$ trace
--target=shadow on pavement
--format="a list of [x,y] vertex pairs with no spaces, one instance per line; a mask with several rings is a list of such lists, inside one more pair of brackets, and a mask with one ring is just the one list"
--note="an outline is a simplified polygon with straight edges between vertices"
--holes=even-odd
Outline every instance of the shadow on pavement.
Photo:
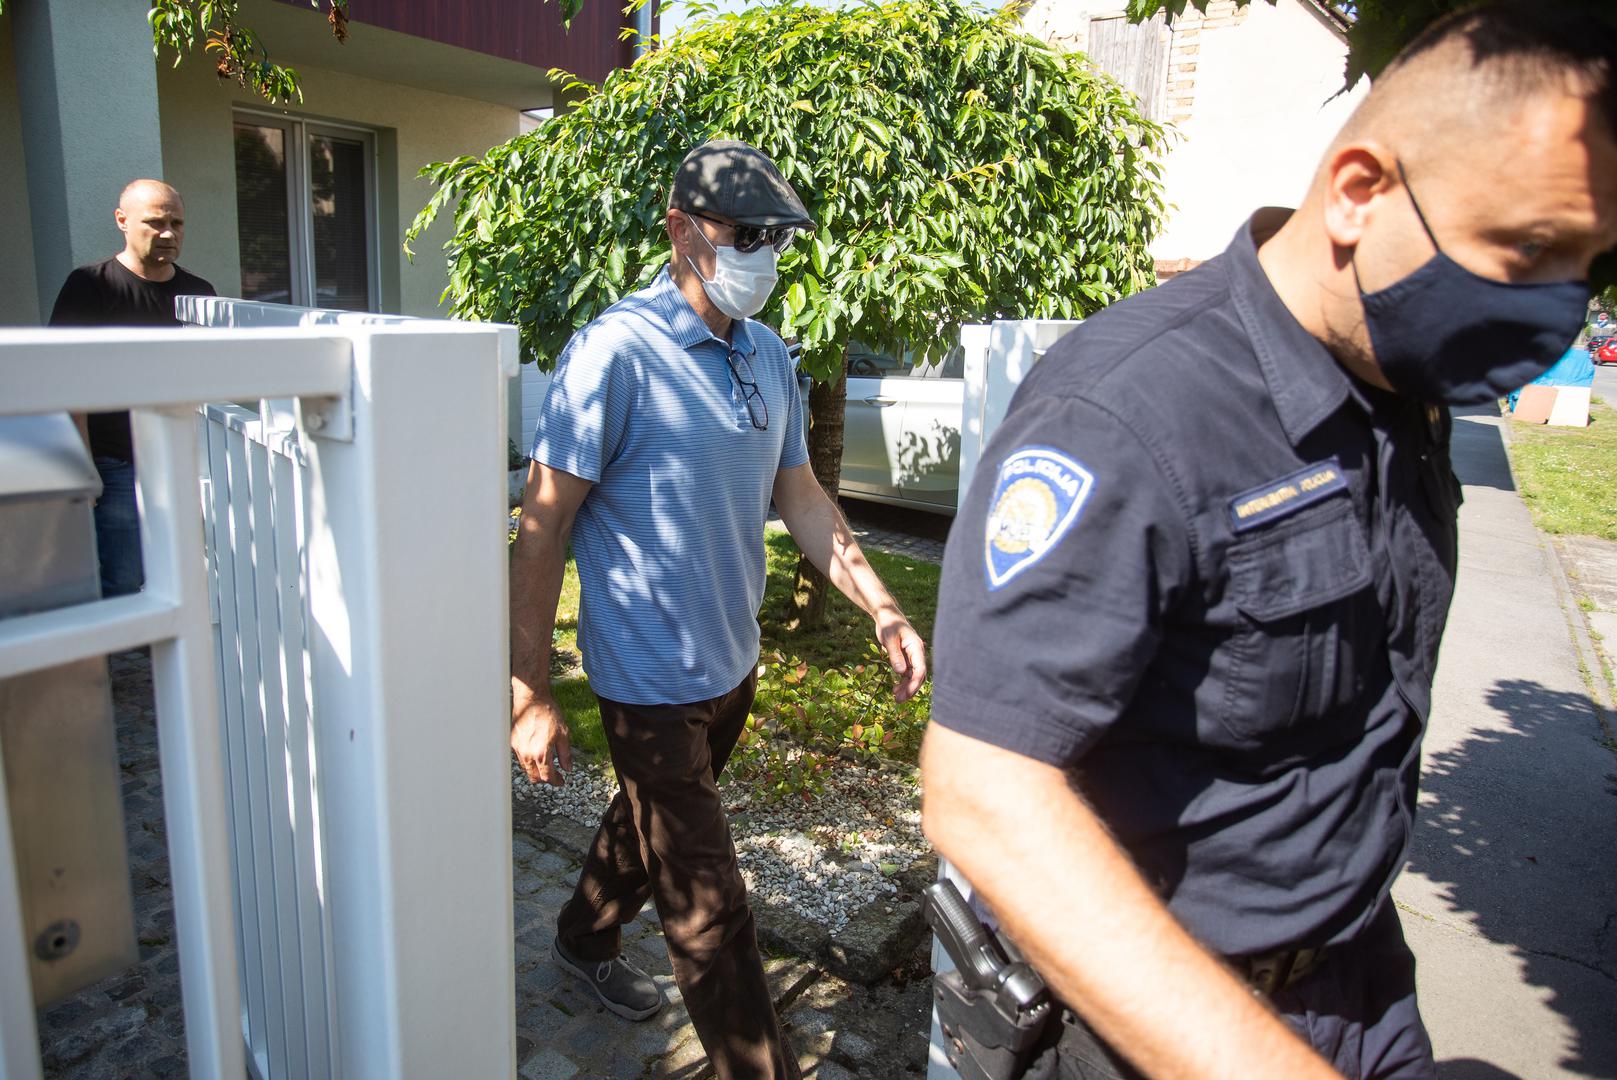
[[845,515],[855,528],[874,529],[913,536],[941,542],[946,540],[953,521],[952,516],[906,507],[894,506],[850,498],[844,495],[837,500]]
[[[1447,898],[1487,940],[1506,946],[1521,965],[1523,983],[1544,989],[1544,1003],[1565,1019],[1571,1038],[1560,1066],[1581,1076],[1617,1077],[1617,866],[1607,848],[1617,789],[1606,750],[1597,744],[1601,729],[1596,708],[1584,694],[1552,690],[1534,681],[1515,679],[1496,682],[1486,696],[1497,717],[1455,747],[1430,754],[1422,776],[1422,804],[1411,849],[1410,868],[1445,888]],[[1488,1080],[1511,1075],[1488,1063],[1468,1060],[1448,1062],[1439,1071],[1445,1080]]]
[[1525,1080],[1516,1074],[1498,1067],[1490,1063],[1469,1058],[1437,1062],[1437,1071],[1441,1080]]
[[1457,407],[1452,410],[1454,420],[1451,450],[1455,470],[1465,484],[1493,488],[1504,491],[1514,491],[1515,487],[1500,430],[1492,426],[1469,422],[1468,417],[1499,419],[1498,407],[1491,404]]

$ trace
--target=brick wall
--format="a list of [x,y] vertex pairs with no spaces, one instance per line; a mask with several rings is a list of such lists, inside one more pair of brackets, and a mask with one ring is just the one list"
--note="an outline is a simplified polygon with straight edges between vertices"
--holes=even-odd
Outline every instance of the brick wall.
[[1239,27],[1248,18],[1248,8],[1238,8],[1233,0],[1211,0],[1204,15],[1190,6],[1171,26],[1172,38],[1170,49],[1168,77],[1167,119],[1170,123],[1181,124],[1188,122],[1194,113],[1197,65],[1204,36]]

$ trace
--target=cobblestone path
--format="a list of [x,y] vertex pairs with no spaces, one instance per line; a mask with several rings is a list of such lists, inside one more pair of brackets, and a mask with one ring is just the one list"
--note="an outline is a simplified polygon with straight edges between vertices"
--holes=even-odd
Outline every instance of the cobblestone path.
[[[149,662],[144,653],[126,653],[110,658],[140,952],[138,965],[41,1011],[39,1022],[46,1077],[67,1080],[140,1080],[186,1076],[183,1021],[171,906]],[[555,914],[569,894],[579,863],[572,855],[546,841],[519,834],[514,839],[516,982],[519,1076],[528,1080],[630,1080],[655,1077],[697,1080],[710,1074],[675,988],[655,913],[648,907],[625,934],[625,951],[666,989],[671,1005],[649,1021],[634,1024],[604,1010],[587,988],[552,965],[549,955]],[[847,984],[803,962],[780,956],[768,960],[772,990],[808,1080],[854,1077],[891,1080],[925,1074],[929,1004],[924,952],[918,952],[897,977],[871,988]]]

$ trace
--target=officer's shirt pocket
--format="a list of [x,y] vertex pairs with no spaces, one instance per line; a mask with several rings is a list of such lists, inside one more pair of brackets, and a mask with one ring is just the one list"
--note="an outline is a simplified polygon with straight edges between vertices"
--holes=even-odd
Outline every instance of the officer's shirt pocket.
[[[1224,698],[1223,724],[1242,743],[1261,741],[1302,725],[1328,719],[1353,720],[1344,714],[1358,701],[1368,658],[1360,651],[1375,648],[1373,579],[1368,545],[1350,499],[1344,493],[1233,541],[1228,551],[1229,587],[1237,611]],[[1329,730],[1316,733],[1328,740]]]

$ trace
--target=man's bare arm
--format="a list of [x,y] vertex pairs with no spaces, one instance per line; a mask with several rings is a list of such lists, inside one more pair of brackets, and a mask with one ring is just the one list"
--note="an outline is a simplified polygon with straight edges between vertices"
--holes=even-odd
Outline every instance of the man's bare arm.
[[834,586],[874,619],[878,638],[899,681],[894,691],[899,702],[914,696],[926,680],[925,645],[867,561],[836,504],[825,493],[808,464],[778,471],[772,493],[778,512],[799,547]]
[[[565,718],[551,694],[550,650],[565,564],[565,553],[576,513],[593,484],[570,474],[532,461],[524,491],[521,520],[510,564],[510,622],[512,686],[512,748],[530,781],[560,786],[571,765],[570,743]],[[553,767],[552,757],[560,760],[561,773]]]
[[1095,1031],[1150,1078],[1325,1080],[1339,1076],[1176,921],[1059,769],[933,724],[928,730],[922,752],[924,832],[940,853],[959,868],[1001,920],[1004,928],[1061,1000],[1075,1008]]

